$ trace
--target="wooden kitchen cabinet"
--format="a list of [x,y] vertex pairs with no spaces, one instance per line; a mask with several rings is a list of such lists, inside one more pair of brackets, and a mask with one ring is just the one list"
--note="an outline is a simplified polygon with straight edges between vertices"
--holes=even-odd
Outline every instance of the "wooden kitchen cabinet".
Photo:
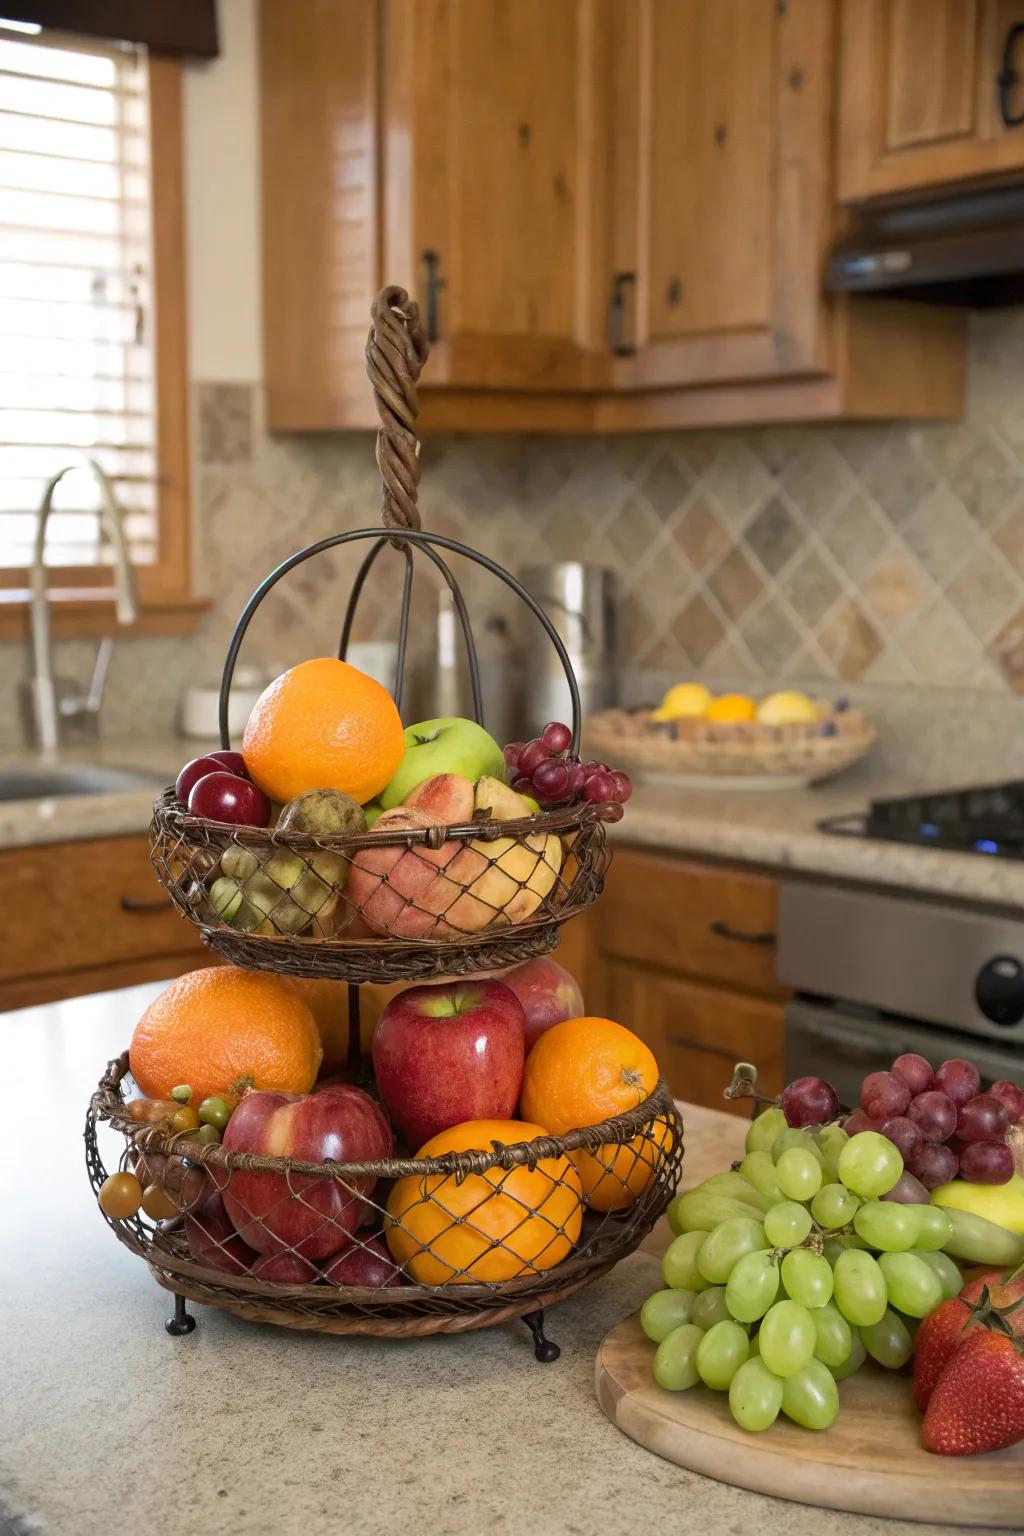
[[363,359],[370,297],[385,282],[398,282],[419,300],[432,352],[419,390],[423,429],[598,432],[790,419],[957,415],[963,399],[964,317],[918,305],[821,295],[821,270],[836,224],[834,153],[836,11],[828,0],[440,0],[261,0],[264,323],[268,426],[277,431],[376,425]]
[[622,329],[633,356],[616,361],[615,380],[623,387],[678,385],[827,371],[828,363],[827,310],[820,297],[819,262],[831,234],[829,114],[832,108],[833,17],[831,7],[816,0],[793,0],[783,9],[773,0],[638,0],[614,12],[617,94],[611,184],[615,268],[626,282],[630,316]]
[[777,980],[775,966],[778,883],[772,876],[744,868],[709,864],[617,845],[601,897],[586,913],[565,925],[556,958],[580,980],[588,1012],[611,1017],[629,1027],[650,1045],[675,1095],[714,1108],[728,1107],[721,1097],[737,1060],[753,1061],[764,1093],[777,1094],[783,1086],[784,1008],[790,994]]
[[612,959],[604,969],[605,1012],[641,1035],[654,1053],[674,1095],[693,1103],[730,1111],[750,1118],[750,1101],[722,1099],[737,1061],[749,1061],[757,1067],[759,1088],[766,1094],[779,1095],[783,1086],[783,1045],[782,1012],[778,1004]]
[[0,931],[5,937],[0,949],[0,1009],[10,1009],[171,976],[217,961],[201,941],[197,930],[179,916],[158,883],[149,860],[147,837],[129,836],[0,851]]
[[[1004,117],[1024,117],[1024,0],[843,0],[841,18],[840,125],[838,187],[841,200],[855,202],[945,186],[951,188],[1019,173],[1024,167],[1024,123],[1008,123]],[[1017,79],[999,86],[1008,51]]]

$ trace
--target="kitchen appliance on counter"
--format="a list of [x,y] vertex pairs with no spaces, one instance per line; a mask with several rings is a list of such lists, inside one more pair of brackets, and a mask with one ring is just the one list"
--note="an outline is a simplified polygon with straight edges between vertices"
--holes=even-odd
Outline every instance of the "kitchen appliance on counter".
[[880,839],[961,852],[1018,859],[1024,858],[1024,780],[944,792],[934,792],[872,801],[866,812],[826,818],[817,824],[826,833]]
[[785,1078],[817,1074],[833,1084],[845,1104],[856,1104],[864,1075],[887,1068],[901,1052],[918,1052],[934,1063],[955,1055],[972,1059],[985,1081],[1024,1076],[1024,917],[1017,911],[984,910],[931,899],[885,895],[796,879],[784,881],[779,901],[778,978],[798,994],[786,1011]]
[[[527,591],[540,602],[567,649],[579,687],[583,719],[618,702],[618,685],[616,655],[616,604],[614,572],[607,568],[571,561],[524,569],[519,577]],[[539,647],[536,626],[528,632],[524,628],[520,634],[524,688],[525,735],[536,734],[548,720],[568,721],[572,713],[564,674],[552,649]]]

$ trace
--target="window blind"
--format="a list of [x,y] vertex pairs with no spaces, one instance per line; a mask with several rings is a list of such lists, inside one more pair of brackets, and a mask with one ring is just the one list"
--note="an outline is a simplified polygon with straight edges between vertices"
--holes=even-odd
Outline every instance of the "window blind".
[[[5,36],[0,29],[0,566],[21,567],[30,563],[39,503],[48,479],[64,467],[93,458],[110,477],[125,519],[132,559],[140,565],[155,562],[158,553],[151,277],[147,70],[144,54],[123,46]],[[60,482],[48,524],[47,564],[86,567],[109,558],[102,545],[96,483],[84,469]]]

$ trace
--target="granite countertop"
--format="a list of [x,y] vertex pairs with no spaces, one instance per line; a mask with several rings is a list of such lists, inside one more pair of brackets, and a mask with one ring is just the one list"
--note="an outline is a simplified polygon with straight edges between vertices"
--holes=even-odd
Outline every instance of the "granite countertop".
[[[832,780],[808,789],[779,791],[719,790],[638,786],[622,823],[613,829],[614,840],[635,845],[931,894],[989,905],[1024,907],[1024,862],[948,852],[822,833],[816,824],[822,817],[863,810],[871,798],[943,787],[941,773],[931,786],[862,764]],[[0,803],[0,849],[21,846],[146,832],[155,790],[171,781],[182,763],[215,745],[169,738],[150,741],[111,739],[65,757],[64,761],[88,761],[152,774],[152,785],[132,792]],[[33,761],[26,756],[6,760],[5,766],[18,766]]]
[[[462,1336],[402,1342],[322,1336],[255,1325],[197,1305],[198,1328],[187,1338],[171,1339],[161,1326],[170,1306],[141,1261],[116,1242],[95,1209],[84,1170],[81,1129],[87,1099],[107,1060],[124,1048],[135,1019],[158,988],[145,986],[8,1014],[3,1021],[9,1084],[37,1085],[9,1094],[0,1126],[4,1166],[13,1174],[4,1203],[8,1237],[0,1247],[4,1297],[4,1390],[0,1421],[0,1526],[40,1536],[103,1536],[129,1530],[189,1532],[189,1536],[313,1536],[349,1529],[377,1536],[413,1529],[435,1536],[474,1536],[495,1528],[510,1536],[728,1536],[740,1530],[779,1536],[938,1536],[950,1528],[833,1513],[750,1494],[683,1471],[633,1444],[604,1418],[594,1397],[593,1370],[597,1343],[657,1285],[656,1259],[642,1252],[548,1315],[548,1332],[564,1350],[556,1365],[537,1365],[524,1328],[513,1323]],[[742,1123],[724,1114],[683,1106],[687,1125],[687,1182],[695,1182],[736,1154]]]
[[761,865],[775,869],[912,891],[988,905],[1024,908],[1024,861],[911,846],[881,840],[828,834],[817,828],[823,818],[865,811],[869,800],[950,787],[940,780],[930,787],[918,781],[912,784],[891,773],[883,775],[856,770],[807,789],[775,791],[685,789],[656,786],[638,788],[612,834],[616,841],[674,852]]

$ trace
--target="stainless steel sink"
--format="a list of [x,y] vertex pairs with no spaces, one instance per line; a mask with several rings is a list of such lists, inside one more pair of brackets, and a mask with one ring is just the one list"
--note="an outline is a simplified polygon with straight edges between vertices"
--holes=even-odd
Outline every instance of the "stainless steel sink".
[[152,774],[91,764],[42,764],[0,771],[0,802],[35,800],[40,798],[107,794],[146,790],[155,791],[162,787],[161,780]]

